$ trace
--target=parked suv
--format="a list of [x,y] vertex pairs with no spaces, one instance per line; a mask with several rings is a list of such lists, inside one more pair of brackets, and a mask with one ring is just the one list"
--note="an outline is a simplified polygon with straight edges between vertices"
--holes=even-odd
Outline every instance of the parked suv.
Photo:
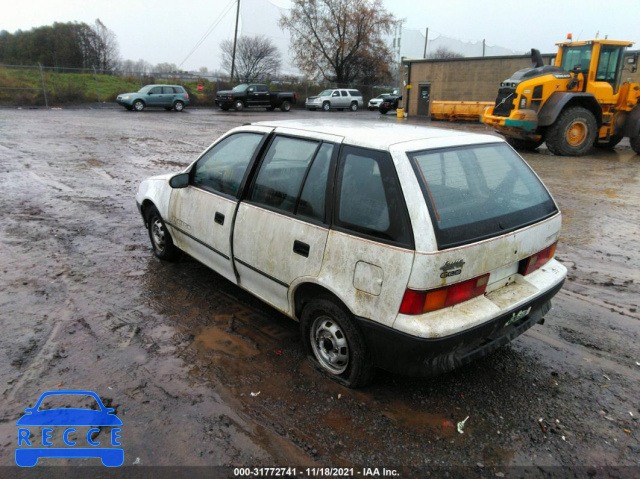
[[365,385],[371,380],[376,366],[406,375],[427,375],[447,371],[495,350],[542,321],[566,276],[566,268],[553,258],[561,227],[560,210],[541,181],[523,159],[501,138],[442,129],[383,123],[282,121],[258,123],[235,128],[211,145],[197,160],[181,172],[153,177],[142,182],[135,197],[157,257],[170,261],[185,252],[300,323],[301,336],[313,366],[349,388]]
[[182,111],[189,103],[189,96],[185,89],[179,85],[158,85],[154,84],[145,86],[135,93],[126,93],[118,95],[116,99],[117,103],[129,110],[143,111],[147,107],[163,107],[167,110],[175,109],[177,111]]
[[316,96],[308,97],[305,102],[305,107],[309,110],[315,110],[320,108],[327,112],[331,109],[336,109],[340,110],[349,109],[356,112],[358,108],[362,107],[364,103],[361,91],[350,89],[329,89],[323,91]]

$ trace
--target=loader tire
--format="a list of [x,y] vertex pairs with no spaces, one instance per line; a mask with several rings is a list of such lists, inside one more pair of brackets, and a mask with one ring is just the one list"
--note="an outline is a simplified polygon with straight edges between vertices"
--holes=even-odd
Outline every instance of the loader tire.
[[640,134],[639,134],[634,137],[630,138],[630,143],[631,147],[636,154],[640,155]]
[[560,114],[555,123],[548,128],[545,140],[548,148],[553,154],[563,156],[580,156],[586,154],[592,146],[596,138],[598,125],[594,116],[588,109],[580,107],[569,107]]

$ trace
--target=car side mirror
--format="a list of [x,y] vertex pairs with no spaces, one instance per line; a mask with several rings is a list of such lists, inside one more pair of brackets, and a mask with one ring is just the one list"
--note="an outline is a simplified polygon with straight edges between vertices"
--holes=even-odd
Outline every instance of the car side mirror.
[[150,91],[149,90],[148,95],[153,95],[153,93],[154,92]]
[[175,189],[183,188],[187,187],[189,184],[189,173],[187,172],[185,173],[181,173],[174,176],[169,180],[169,183],[172,188],[177,188]]

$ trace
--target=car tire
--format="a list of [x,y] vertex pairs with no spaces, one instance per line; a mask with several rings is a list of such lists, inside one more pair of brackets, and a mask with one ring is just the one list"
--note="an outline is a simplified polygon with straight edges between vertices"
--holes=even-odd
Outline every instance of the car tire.
[[375,368],[363,336],[354,322],[350,313],[341,305],[331,298],[321,296],[311,300],[304,306],[300,321],[300,331],[311,365],[335,381],[349,388],[356,388],[368,385],[373,379],[375,372]]
[[331,102],[325,101],[322,106],[323,111],[329,111],[331,107],[330,103]]
[[142,100],[135,100],[133,104],[133,109],[134,109],[139,112],[143,111],[146,105],[145,104]]
[[160,214],[155,206],[151,206],[146,213],[146,222],[150,239],[154,253],[159,259],[170,261],[176,260],[180,255],[180,250],[174,244],[172,239]]
[[173,107],[177,112],[182,112],[184,109],[184,103],[181,101],[176,101]]
[[586,154],[593,145],[597,134],[597,123],[593,113],[586,109],[581,107],[571,107],[566,109],[560,114],[555,123],[548,128],[545,140],[548,148],[554,155],[569,156],[580,156]]
[[630,137],[630,144],[632,149],[636,154],[640,155],[640,134],[639,134],[634,137]]
[[286,101],[283,101],[280,107],[281,111],[285,112],[289,112],[291,109],[291,104],[289,101],[285,100]]
[[352,102],[350,106],[350,110],[353,112],[357,111],[358,110],[358,106],[357,102]]
[[390,110],[388,110],[384,108],[379,108],[379,112],[384,115],[386,115],[386,113]]
[[244,107],[244,105],[242,101],[239,100],[234,103],[234,109],[239,112],[243,111]]

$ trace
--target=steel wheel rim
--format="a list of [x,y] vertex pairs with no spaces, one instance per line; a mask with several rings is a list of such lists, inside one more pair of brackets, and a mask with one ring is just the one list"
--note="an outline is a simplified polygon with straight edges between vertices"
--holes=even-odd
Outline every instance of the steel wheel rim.
[[331,373],[337,375],[341,374],[347,369],[349,362],[349,349],[345,333],[343,332],[338,323],[328,316],[319,316],[313,323],[310,333],[310,338],[312,347],[314,354],[322,366]]
[[584,120],[579,119],[570,124],[566,135],[568,144],[575,147],[581,145],[586,139],[588,135],[588,126]]
[[164,251],[165,245],[165,234],[164,229],[162,223],[158,217],[153,219],[151,227],[151,235],[153,243],[156,249],[161,252]]

